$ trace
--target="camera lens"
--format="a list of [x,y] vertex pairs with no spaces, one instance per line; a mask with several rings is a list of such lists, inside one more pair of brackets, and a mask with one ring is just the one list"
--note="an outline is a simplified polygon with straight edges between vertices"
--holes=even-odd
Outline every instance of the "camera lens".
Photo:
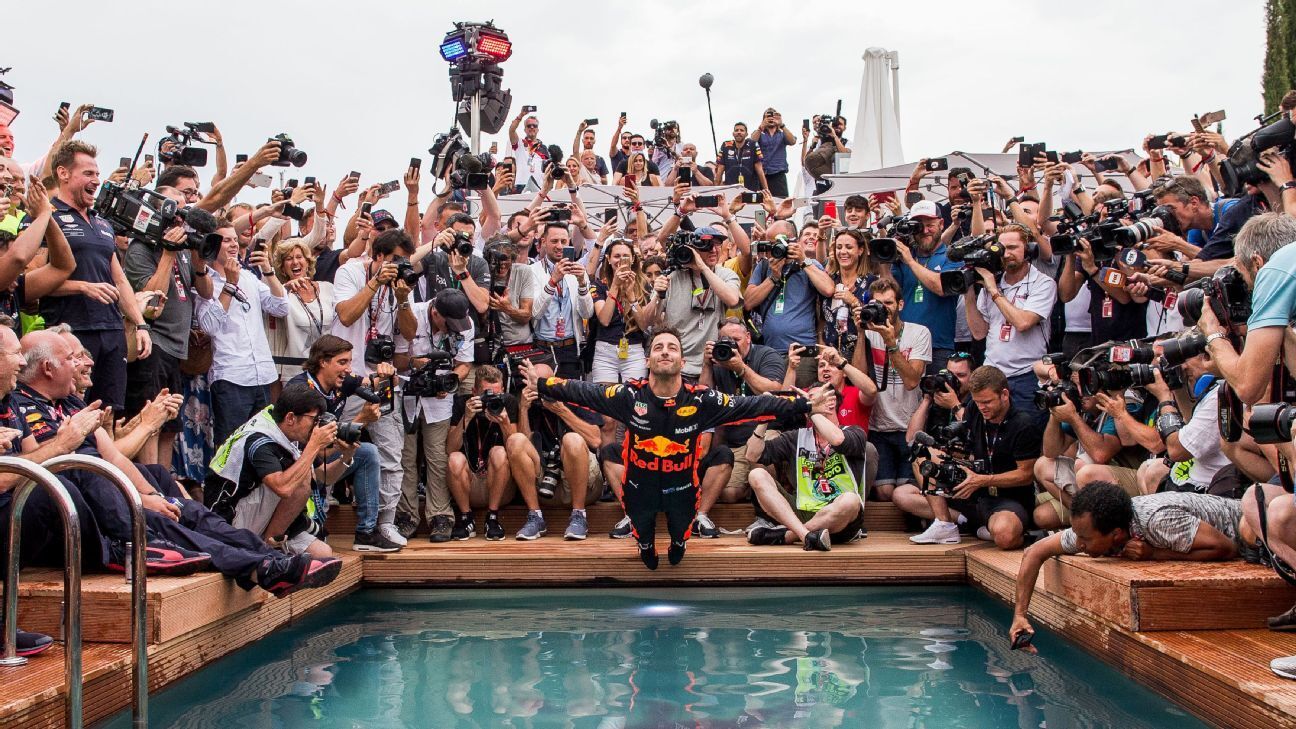
[[1292,437],[1292,429],[1293,421],[1296,417],[1296,409],[1288,403],[1269,403],[1253,407],[1250,419],[1250,431],[1257,444],[1272,444],[1290,441]]
[[875,238],[867,244],[869,255],[876,263],[894,263],[898,258],[897,240],[891,238]]
[[1169,366],[1177,366],[1183,364],[1186,360],[1199,355],[1205,351],[1206,347],[1205,337],[1197,335],[1167,340],[1162,343],[1163,356]]
[[712,351],[712,359],[718,362],[726,362],[732,359],[736,353],[736,343],[732,340],[726,339],[722,339],[715,342]]

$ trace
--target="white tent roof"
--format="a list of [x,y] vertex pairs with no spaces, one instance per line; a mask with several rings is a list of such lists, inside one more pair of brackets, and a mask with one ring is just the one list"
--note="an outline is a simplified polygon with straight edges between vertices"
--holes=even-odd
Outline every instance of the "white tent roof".
[[[603,211],[620,205],[622,226],[628,217],[628,199],[624,194],[624,188],[619,185],[586,185],[579,187],[578,195],[595,228],[599,227]],[[640,186],[639,196],[653,228],[658,227],[665,221],[671,207],[670,199],[674,188],[663,186]],[[523,193],[502,196],[499,200],[501,215],[505,220],[513,213],[525,209],[535,198],[535,193]],[[694,186],[691,193],[698,196],[724,194],[729,201],[737,194],[747,190],[737,185],[719,186]],[[698,226],[714,224],[718,217],[706,212],[698,212],[689,216]],[[753,222],[754,211],[760,206],[748,205],[736,216],[740,222]],[[549,193],[550,204],[569,202],[570,196],[565,189]],[[798,199],[798,204],[805,202]]]

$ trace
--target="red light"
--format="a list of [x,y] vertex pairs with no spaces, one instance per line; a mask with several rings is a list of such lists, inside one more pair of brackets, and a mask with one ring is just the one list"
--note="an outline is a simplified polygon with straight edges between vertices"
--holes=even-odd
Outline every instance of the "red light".
[[511,54],[511,42],[505,38],[497,36],[483,34],[479,39],[477,46],[477,51],[499,61],[507,60]]

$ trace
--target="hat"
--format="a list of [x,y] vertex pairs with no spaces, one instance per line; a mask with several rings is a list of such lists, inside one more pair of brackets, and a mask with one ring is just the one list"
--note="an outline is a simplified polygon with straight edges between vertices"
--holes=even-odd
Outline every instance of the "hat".
[[940,216],[938,209],[935,203],[929,200],[921,200],[916,203],[910,208],[909,215],[910,219],[919,218],[939,218]]
[[727,239],[727,234],[716,227],[710,226],[703,226],[705,227],[698,228],[693,232],[700,238],[708,238]]
[[469,330],[473,325],[468,316],[469,308],[469,301],[465,294],[457,289],[444,289],[437,293],[434,302],[435,309],[444,319],[447,327],[451,332],[459,333]]
[[384,209],[373,210],[371,217],[373,221],[373,225],[376,230],[382,223],[390,223],[394,226],[400,227],[392,213]]

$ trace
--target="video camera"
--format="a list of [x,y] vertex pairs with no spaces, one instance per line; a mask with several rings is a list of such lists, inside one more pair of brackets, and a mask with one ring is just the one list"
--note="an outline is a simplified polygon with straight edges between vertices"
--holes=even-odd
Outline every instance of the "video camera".
[[456,190],[482,190],[492,187],[495,183],[491,158],[488,153],[472,154],[465,151],[454,160],[454,169],[449,178],[450,188]]
[[460,382],[458,375],[453,372],[453,358],[449,353],[437,350],[422,356],[429,360],[421,367],[412,373],[405,388],[405,394],[414,397],[439,397],[457,392]]
[[[194,207],[180,208],[175,201],[155,191],[140,186],[132,180],[124,185],[109,181],[101,182],[94,205],[95,212],[110,222],[117,234],[140,240],[153,247],[171,251],[192,250],[208,262],[214,260],[220,249],[222,238],[216,231],[219,226],[218,220],[207,211]],[[178,244],[163,239],[164,234],[175,225],[184,225],[186,232],[185,240]]]
[[704,237],[693,231],[685,231],[681,230],[667,237],[668,246],[666,252],[669,270],[676,270],[685,268],[694,262],[693,249],[703,253],[713,251],[716,242],[710,237]]
[[974,269],[983,268],[998,276],[1004,272],[1003,247],[992,234],[966,237],[950,245],[947,250],[947,256],[950,261],[962,263],[962,268],[944,272],[939,273],[942,289],[946,295],[961,294],[973,289],[977,285],[979,278]]
[[816,136],[821,140],[828,141],[832,139],[834,131],[833,125],[836,118],[835,114],[830,113],[819,115],[815,129]]
[[679,136],[679,126],[677,122],[673,120],[659,122],[656,118],[650,121],[650,127],[655,132],[652,144],[659,148],[670,150],[673,145],[672,139],[678,140]]
[[276,141],[280,143],[279,157],[270,164],[277,167],[286,167],[290,166],[301,167],[307,163],[307,154],[296,147],[292,139],[283,132],[268,139],[268,143]]
[[1170,357],[1172,340],[1162,342],[1164,356],[1158,357],[1150,339],[1149,340],[1111,341],[1078,352],[1070,361],[1070,368],[1079,375],[1079,391],[1082,396],[1091,397],[1101,392],[1115,392],[1133,388],[1143,388],[1155,381],[1156,373],[1160,372],[1162,380],[1172,389],[1182,387],[1184,383],[1181,361],[1172,361]]
[[1106,216],[1096,213],[1085,216],[1077,203],[1069,201],[1063,205],[1063,215],[1048,218],[1057,225],[1057,232],[1050,236],[1050,244],[1055,254],[1072,254],[1078,250],[1080,238],[1088,242],[1095,261],[1100,266],[1115,260],[1122,246],[1116,238],[1116,231],[1123,229],[1119,220],[1129,214],[1128,202],[1122,199],[1114,199],[1105,202]]
[[183,122],[183,129],[168,125],[165,130],[170,134],[159,142],[158,155],[161,162],[171,165],[184,165],[194,167],[204,167],[207,162],[207,150],[192,146],[196,143],[208,143],[199,137],[199,133],[211,133],[216,130],[210,122],[195,123],[191,122]]
[[[988,459],[972,459],[951,454],[969,455],[971,451],[966,423],[962,421],[955,421],[934,429],[932,433],[918,432],[915,436],[912,452],[913,459],[926,458],[919,466],[919,473],[922,477],[920,489],[923,494],[950,496],[956,486],[966,480],[969,473],[986,474],[992,472]],[[939,462],[932,459],[931,447],[940,450]]]
[[[1257,164],[1262,153],[1270,149],[1276,149],[1285,156],[1292,167],[1296,170],[1296,144],[1292,143],[1296,135],[1296,127],[1284,111],[1260,119],[1262,126],[1235,141],[1229,150],[1228,158],[1219,164],[1225,196],[1234,197],[1245,194],[1245,184],[1258,185],[1269,180],[1268,175]],[[1275,116],[1281,116],[1274,122]]]

